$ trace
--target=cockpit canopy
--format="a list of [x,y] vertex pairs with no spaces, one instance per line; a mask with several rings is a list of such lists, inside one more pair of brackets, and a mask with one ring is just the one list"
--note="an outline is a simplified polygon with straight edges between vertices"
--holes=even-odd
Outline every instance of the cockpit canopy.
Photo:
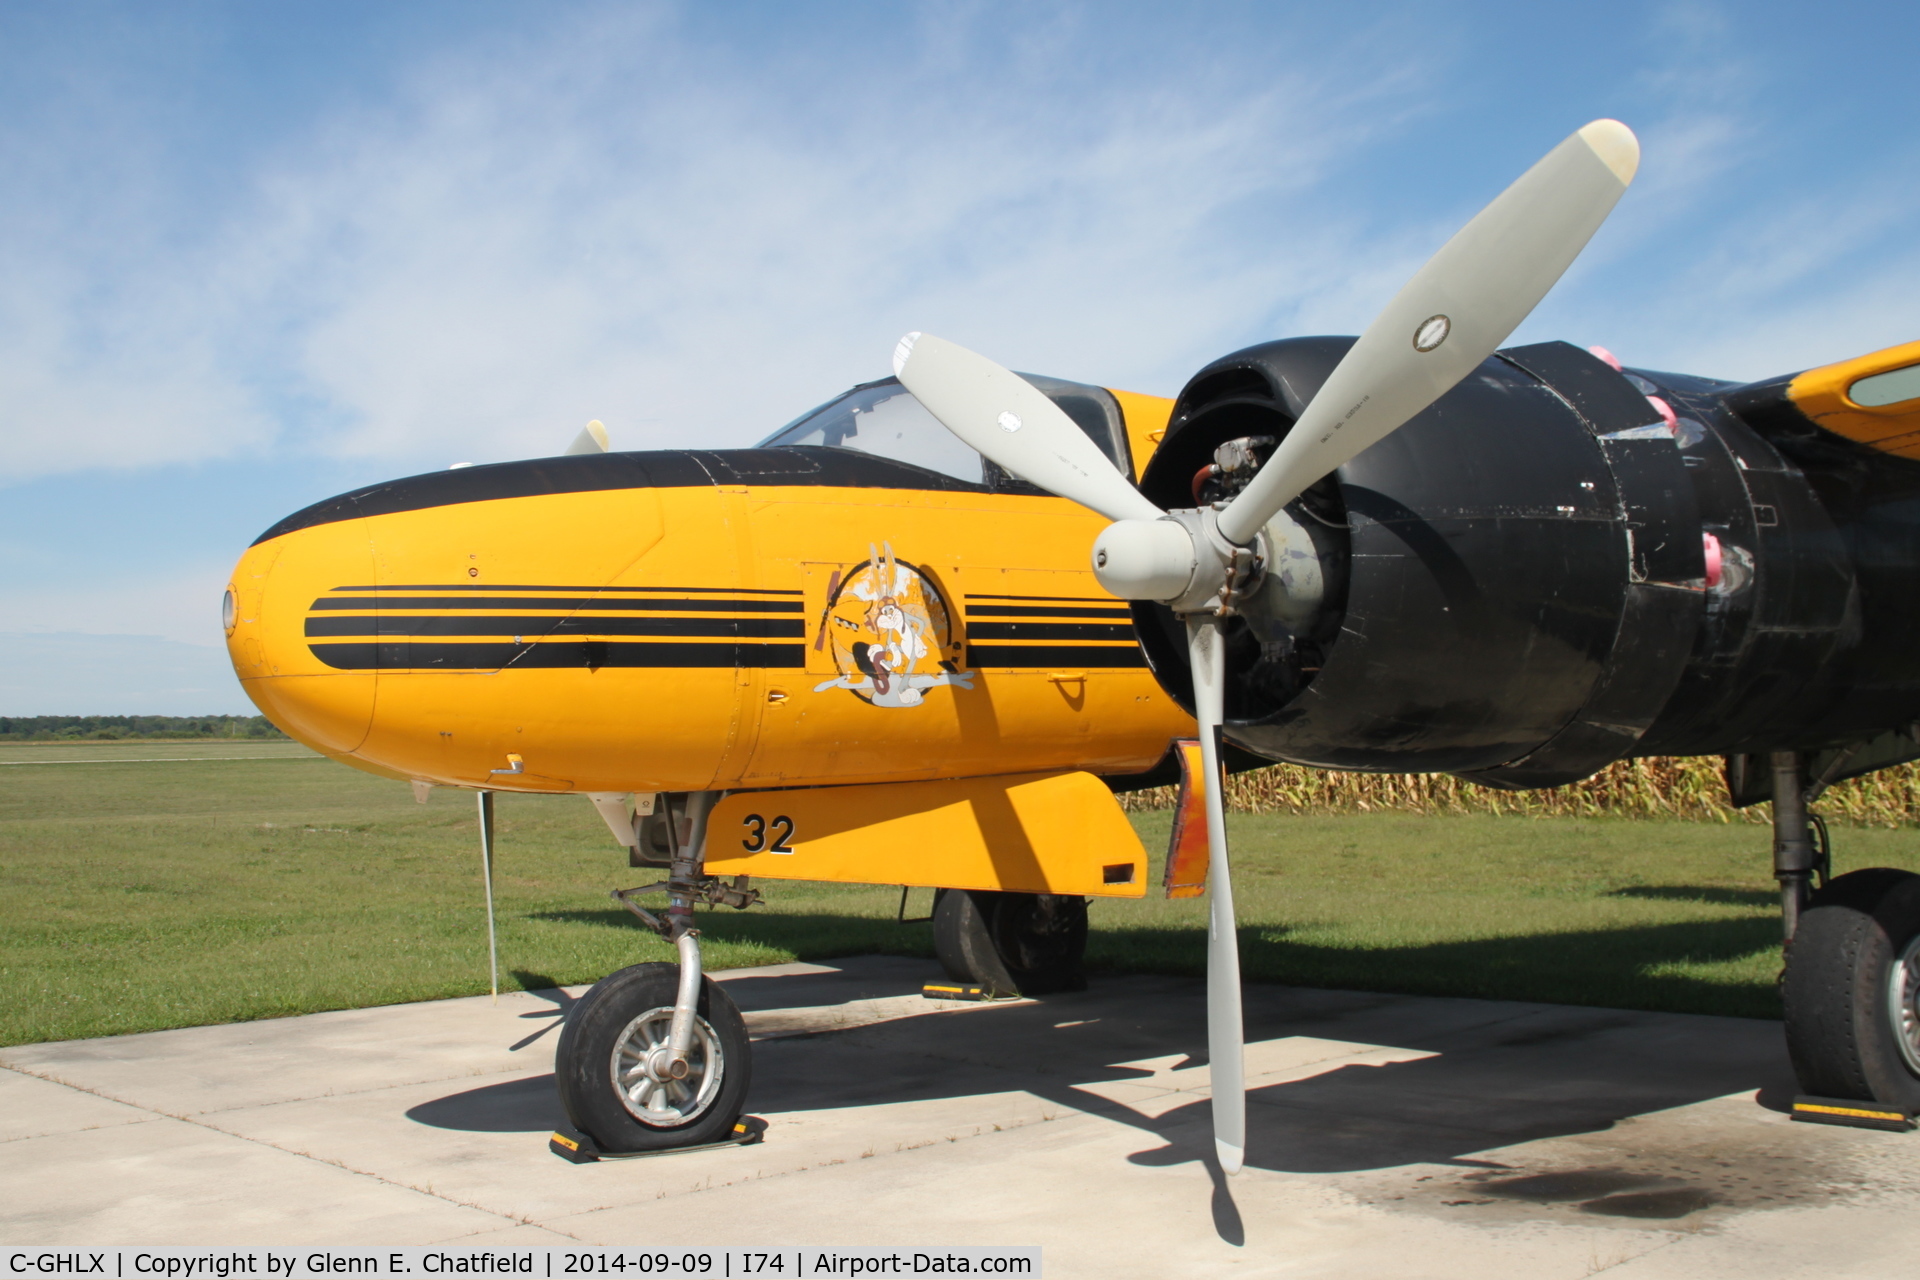
[[[850,449],[920,467],[966,482],[1002,489],[1027,487],[993,466],[944,427],[896,378],[861,385],[800,417],[765,440],[757,447],[820,446]],[[1124,474],[1132,476],[1121,414],[1114,397],[1102,388],[1031,374],[1018,375],[1051,398]]]

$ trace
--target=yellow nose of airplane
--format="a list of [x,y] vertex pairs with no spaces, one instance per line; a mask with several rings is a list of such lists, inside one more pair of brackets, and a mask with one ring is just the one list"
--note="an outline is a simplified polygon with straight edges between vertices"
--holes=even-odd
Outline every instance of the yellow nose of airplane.
[[[234,569],[227,626],[230,658],[252,701],[287,734],[350,765],[385,776],[463,786],[542,791],[595,790],[607,770],[628,790],[632,776],[687,787],[709,782],[730,739],[738,693],[736,635],[765,621],[704,617],[712,591],[731,597],[739,566],[729,554],[719,495],[707,473],[682,456],[594,453],[429,473],[357,490],[294,513],[260,536]],[[650,559],[667,527],[657,490],[664,483],[676,502],[681,544],[655,572]],[[691,748],[667,734],[637,734],[643,716],[691,733]],[[793,588],[783,624],[799,654],[799,591]],[[683,635],[708,637],[696,649]]]
[[364,528],[349,522],[320,526],[261,541],[249,549],[236,566],[224,608],[230,658],[246,692],[265,715],[292,737],[328,754],[346,755],[360,748],[373,724],[377,677],[371,672],[335,670],[318,660],[305,640],[305,621],[315,582],[372,581],[372,556]]
[[[906,781],[1097,765],[1122,774],[1150,769],[1191,721],[1160,692],[1140,655],[1125,606],[1099,593],[1084,552],[1100,518],[1048,497],[943,481],[937,472],[825,447],[804,451],[597,453],[491,464],[399,479],[332,498],[281,520],[246,552],[234,572],[229,651],[253,701],[290,736],[350,765],[386,777],[487,790],[648,793]],[[1016,764],[1006,750],[1010,738],[1031,744]]]

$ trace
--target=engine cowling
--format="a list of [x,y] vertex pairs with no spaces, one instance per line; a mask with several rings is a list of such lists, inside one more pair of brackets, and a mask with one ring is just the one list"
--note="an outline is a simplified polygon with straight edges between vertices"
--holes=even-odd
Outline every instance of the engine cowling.
[[[1303,592],[1263,587],[1230,623],[1226,738],[1263,758],[1345,769],[1456,773],[1507,788],[1560,785],[1633,754],[1710,754],[1829,745],[1920,716],[1920,665],[1887,624],[1870,636],[1860,628],[1859,533],[1851,550],[1820,494],[1821,470],[1804,471],[1727,406],[1731,385],[1653,375],[1681,385],[1655,387],[1563,342],[1503,350],[1415,419],[1304,494],[1269,535],[1320,586],[1317,606],[1302,609]],[[1162,507],[1191,506],[1196,475],[1227,440],[1284,436],[1352,339],[1311,337],[1259,345],[1213,362],[1185,387],[1141,488]],[[1900,566],[1877,594],[1881,612],[1905,619],[1915,577],[1914,493],[1920,492],[1920,465],[1876,466],[1870,561]],[[1182,627],[1164,607],[1136,603],[1135,622],[1155,675],[1174,698],[1192,705]],[[1845,692],[1846,668],[1877,672],[1873,706]],[[1673,424],[1647,396],[1652,389],[1679,409]]]

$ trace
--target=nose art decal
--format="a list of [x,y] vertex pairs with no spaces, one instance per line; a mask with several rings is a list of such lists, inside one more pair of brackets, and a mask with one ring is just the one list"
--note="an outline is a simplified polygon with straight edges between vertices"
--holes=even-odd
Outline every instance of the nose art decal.
[[882,551],[870,548],[870,558],[850,571],[836,588],[822,621],[839,676],[816,686],[815,693],[841,687],[876,707],[907,708],[922,705],[926,691],[946,684],[972,689],[973,673],[959,670],[950,614],[936,587],[919,569],[896,559],[889,542]]

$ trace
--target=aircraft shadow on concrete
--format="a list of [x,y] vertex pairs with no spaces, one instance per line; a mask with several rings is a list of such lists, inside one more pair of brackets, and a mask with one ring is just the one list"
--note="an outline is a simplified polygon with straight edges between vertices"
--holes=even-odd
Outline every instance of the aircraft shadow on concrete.
[[408,1119],[434,1128],[489,1133],[544,1132],[560,1127],[565,1121],[552,1073],[534,1077],[526,1077],[466,1091],[420,1104],[405,1112]]
[[[809,960],[875,954],[932,956],[931,935],[926,923],[901,923],[889,918],[821,913],[782,913],[761,908],[743,912],[717,909],[700,912],[699,927],[703,936],[713,940],[748,943],[793,953]],[[617,909],[571,909],[528,913],[525,918],[545,922],[610,928],[652,941],[651,934],[628,912]],[[658,959],[672,959],[671,948],[661,946]]]
[[[1307,1037],[1428,1052],[1436,1056],[1387,1065],[1342,1065],[1304,1079],[1256,1087],[1250,1094],[1248,1160],[1255,1166],[1287,1172],[1334,1173],[1450,1162],[1473,1166],[1472,1154],[1531,1140],[1604,1130],[1626,1118],[1735,1093],[1757,1092],[1763,1105],[1782,1106],[1794,1091],[1778,1024],[1754,1020],[1637,1013],[1603,1008],[1247,984],[1247,1041]],[[934,1015],[756,1042],[751,1109],[778,1113],[979,1096],[1016,1090],[1133,1127],[1158,1142],[1130,1157],[1138,1165],[1167,1166],[1212,1158],[1209,1106],[1202,1098],[1153,1117],[1075,1086],[1153,1078],[1153,1070],[1113,1064],[1184,1057],[1177,1067],[1206,1061],[1203,989],[1193,978],[1141,975],[1119,980],[1095,973],[1089,991],[947,1016]],[[1698,960],[1753,952],[1752,921],[1732,920],[1413,947],[1372,957],[1404,963],[1412,976],[1425,964],[1551,962],[1563,949],[1614,954],[1634,969],[1676,955]],[[416,1106],[408,1117],[436,1127],[497,1132],[546,1130],[561,1118],[550,1075],[486,1086]],[[819,977],[742,977],[726,985],[746,1012],[820,1002]],[[912,993],[896,973],[833,990],[834,1000]],[[1173,943],[1166,930],[1105,931],[1159,949]],[[744,937],[751,927],[708,916],[709,937]],[[1264,948],[1314,949],[1271,939],[1243,937],[1250,959]]]
[[[1753,916],[1518,935],[1397,947],[1342,947],[1298,941],[1286,927],[1243,926],[1240,935],[1243,975],[1249,980],[1341,989],[1368,989],[1390,984],[1398,992],[1605,1006],[1629,1002],[1676,1012],[1707,1012],[1769,1018],[1780,1016],[1773,990],[1744,990],[1674,971],[1648,976],[1654,965],[1729,961],[1779,950],[1777,894],[1708,885],[1631,886],[1610,896],[1757,907]],[[809,961],[869,954],[932,956],[931,936],[926,927],[867,917],[716,911],[701,915],[701,933],[708,939],[780,948]],[[1190,927],[1095,927],[1089,940],[1089,968],[1204,974],[1205,927]],[[539,913],[530,919],[639,929],[629,914],[615,909]]]

